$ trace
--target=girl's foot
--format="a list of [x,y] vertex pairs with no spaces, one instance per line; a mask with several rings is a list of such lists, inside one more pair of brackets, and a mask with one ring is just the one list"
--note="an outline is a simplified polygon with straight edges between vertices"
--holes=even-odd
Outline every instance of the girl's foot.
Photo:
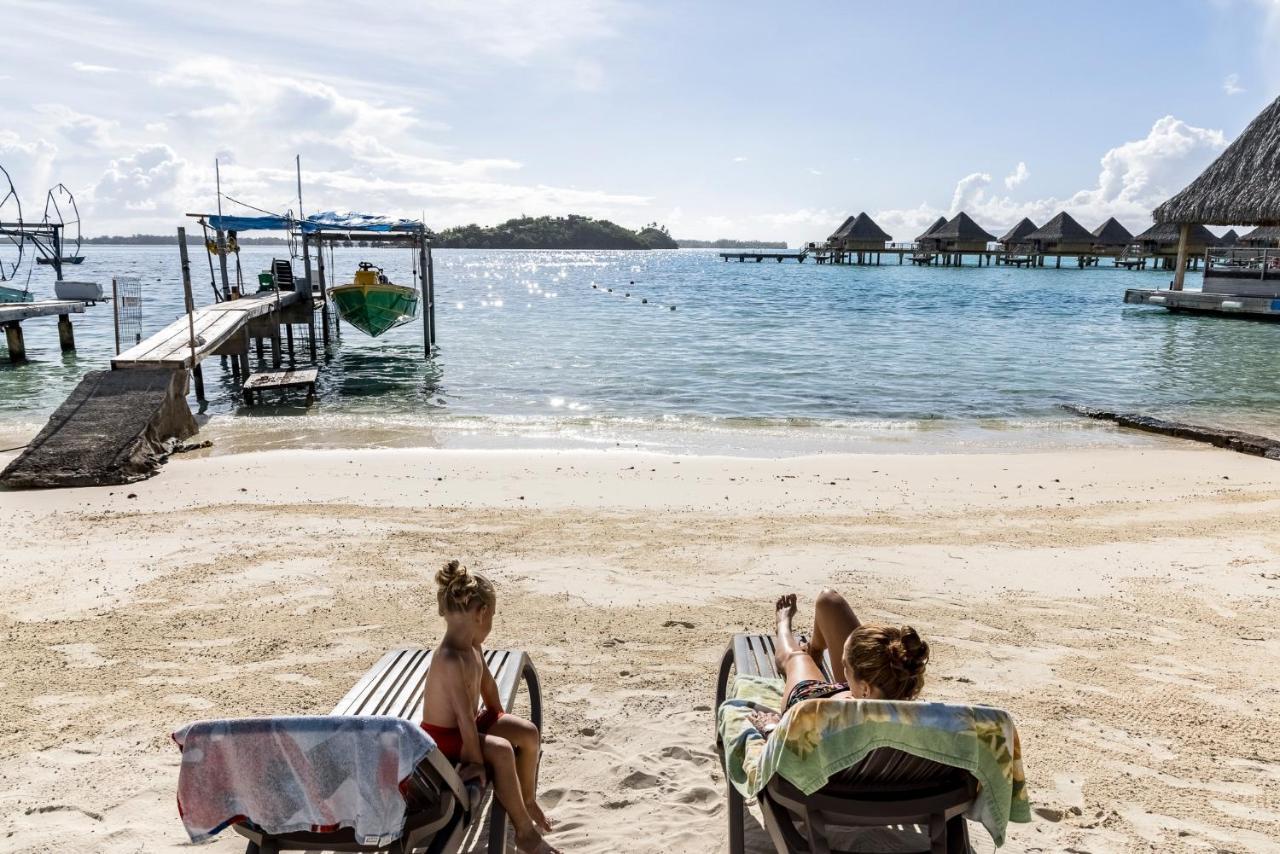
[[554,829],[552,823],[545,815],[535,800],[531,800],[526,803],[526,808],[536,827],[543,832],[550,832]]
[[561,852],[546,842],[535,828],[531,827],[527,834],[516,833],[516,847],[521,854],[561,854]]
[[791,619],[795,614],[797,609],[797,598],[795,593],[790,593],[782,595],[778,598],[775,604],[776,610],[776,623],[781,628],[784,624],[789,627]]

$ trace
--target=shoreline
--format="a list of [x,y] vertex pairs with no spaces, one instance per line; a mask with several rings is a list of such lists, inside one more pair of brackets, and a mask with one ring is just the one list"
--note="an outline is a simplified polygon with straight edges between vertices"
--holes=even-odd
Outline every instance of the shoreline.
[[[167,734],[195,718],[326,712],[384,650],[401,645],[432,645],[440,632],[429,579],[440,563],[455,556],[492,577],[500,594],[493,646],[526,649],[541,673],[546,711],[543,804],[564,829],[553,838],[572,852],[725,851],[724,782],[714,755],[711,701],[718,658],[733,631],[770,629],[771,600],[785,588],[800,592],[803,628],[821,586],[841,588],[864,618],[912,622],[934,646],[925,697],[1008,708],[1019,725],[1036,821],[1011,827],[1005,852],[1203,850],[1273,851],[1280,783],[1280,700],[1271,678],[1279,668],[1280,467],[1256,458],[1180,443],[1175,446],[983,454],[847,454],[768,459],[568,450],[284,450],[171,461],[158,477],[126,487],[0,493],[0,510],[13,526],[0,571],[0,676],[10,700],[0,711],[1,831],[12,850],[179,851],[188,847],[172,802],[178,758]],[[749,851],[767,851],[762,830],[748,828]],[[225,833],[208,850],[243,850]],[[975,851],[991,852],[990,841],[975,827]]]

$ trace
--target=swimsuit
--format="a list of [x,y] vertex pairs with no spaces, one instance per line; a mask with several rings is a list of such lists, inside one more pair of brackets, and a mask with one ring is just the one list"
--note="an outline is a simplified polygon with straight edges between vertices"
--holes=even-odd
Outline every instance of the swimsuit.
[[[445,727],[432,724],[423,721],[420,726],[435,742],[437,746],[450,761],[456,763],[460,761],[463,750],[463,742],[460,729],[453,727]],[[505,713],[487,708],[477,716],[475,722],[476,729],[481,736],[487,733],[492,727]]]
[[785,712],[797,704],[806,700],[825,699],[839,693],[848,691],[849,687],[846,683],[830,682],[819,680],[804,680],[797,683],[785,701],[783,711]]

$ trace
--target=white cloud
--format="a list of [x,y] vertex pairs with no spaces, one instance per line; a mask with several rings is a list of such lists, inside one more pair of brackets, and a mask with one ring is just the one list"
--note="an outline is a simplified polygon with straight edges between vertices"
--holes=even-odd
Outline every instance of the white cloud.
[[824,173],[817,169],[813,168],[809,168],[808,171],[811,175],[820,176]]
[[733,227],[734,220],[728,217],[720,216],[708,216],[703,218],[704,225],[713,233],[717,233],[717,238],[711,239],[718,239],[718,236]]
[[71,67],[75,70],[83,73],[96,74],[105,74],[116,73],[119,69],[109,66],[86,63],[79,61],[71,62]]
[[[25,143],[15,132],[0,129],[0,164],[7,170],[20,199],[25,201],[24,219],[38,219],[39,211],[33,211],[33,205],[42,203],[45,192],[54,183],[51,179],[52,165],[58,152],[56,145],[42,138]],[[7,186],[0,189],[0,196],[8,190]],[[11,214],[6,208],[6,216]]]
[[1232,96],[1243,93],[1246,90],[1239,85],[1239,75],[1235,73],[1231,73],[1225,78],[1223,84],[1223,90],[1228,96]]
[[1113,215],[1133,231],[1151,224],[1150,211],[1194,179],[1228,143],[1222,131],[1192,126],[1169,115],[1156,121],[1145,138],[1126,142],[1107,151],[1101,159],[1097,185],[1060,198],[1053,197],[1024,201],[987,193],[991,176],[974,172],[958,181],[948,210],[925,203],[916,208],[880,210],[873,215],[879,224],[898,239],[912,239],[939,216],[952,215],[963,209],[992,233],[999,234],[1027,215],[1039,224],[1064,209],[1089,229]]
[[743,163],[748,161],[748,157],[744,156],[736,156],[732,158],[732,162],[737,163]]
[[61,104],[44,104],[35,107],[35,112],[49,119],[51,123],[50,127],[76,146],[93,149],[106,149],[115,144],[113,136],[119,126],[117,122],[79,112]]
[[1013,172],[1004,179],[1004,183],[1007,189],[1012,189],[1020,185],[1026,181],[1030,174],[1025,162],[1020,161]]
[[130,212],[167,212],[177,215],[184,206],[176,196],[187,164],[166,144],[153,144],[144,147],[129,156],[113,160],[93,189],[92,198],[95,209],[111,206],[119,206]]

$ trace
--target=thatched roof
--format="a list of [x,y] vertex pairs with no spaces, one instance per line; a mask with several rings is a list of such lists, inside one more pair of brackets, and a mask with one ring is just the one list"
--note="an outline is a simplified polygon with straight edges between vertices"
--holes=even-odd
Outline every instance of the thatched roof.
[[927,238],[931,238],[934,236],[933,232],[945,225],[946,225],[947,221],[945,217],[939,217],[928,229],[917,237],[916,240],[922,240]]
[[998,240],[1002,243],[1008,244],[1018,242],[1034,231],[1038,228],[1033,221],[1025,217],[1004,235]]
[[[1142,233],[1133,238],[1133,243],[1152,242],[1159,244],[1169,244],[1176,245],[1179,241],[1180,224],[1171,222],[1158,222]],[[1218,238],[1202,225],[1198,224],[1192,224],[1189,230],[1188,239],[1188,245],[1205,246],[1218,246]]]
[[1218,238],[1220,246],[1227,247],[1235,246],[1240,242],[1240,237],[1234,229],[1233,228]]
[[950,220],[930,231],[927,235],[928,239],[966,242],[975,241],[994,241],[995,237],[984,230],[965,213],[961,212]]
[[850,215],[843,222],[828,238],[828,242],[835,242],[845,237],[847,230],[851,227],[855,220],[854,216]]
[[1048,243],[1094,243],[1094,235],[1089,232],[1068,214],[1064,211],[1058,214],[1037,230],[1023,237],[1027,241],[1040,241]]
[[871,242],[887,242],[892,240],[891,236],[882,230],[865,212],[861,212],[848,226],[847,232],[839,236],[844,239]]
[[1280,98],[1277,98],[1253,120],[1241,135],[1192,183],[1153,211],[1153,219],[1158,223],[1280,225]]
[[1125,246],[1132,242],[1133,234],[1128,230],[1112,216],[1092,232],[1096,244],[1104,246]]
[[1280,241],[1280,227],[1274,226],[1262,226],[1255,229],[1238,238],[1239,242],[1248,244],[1264,242],[1275,244]]

